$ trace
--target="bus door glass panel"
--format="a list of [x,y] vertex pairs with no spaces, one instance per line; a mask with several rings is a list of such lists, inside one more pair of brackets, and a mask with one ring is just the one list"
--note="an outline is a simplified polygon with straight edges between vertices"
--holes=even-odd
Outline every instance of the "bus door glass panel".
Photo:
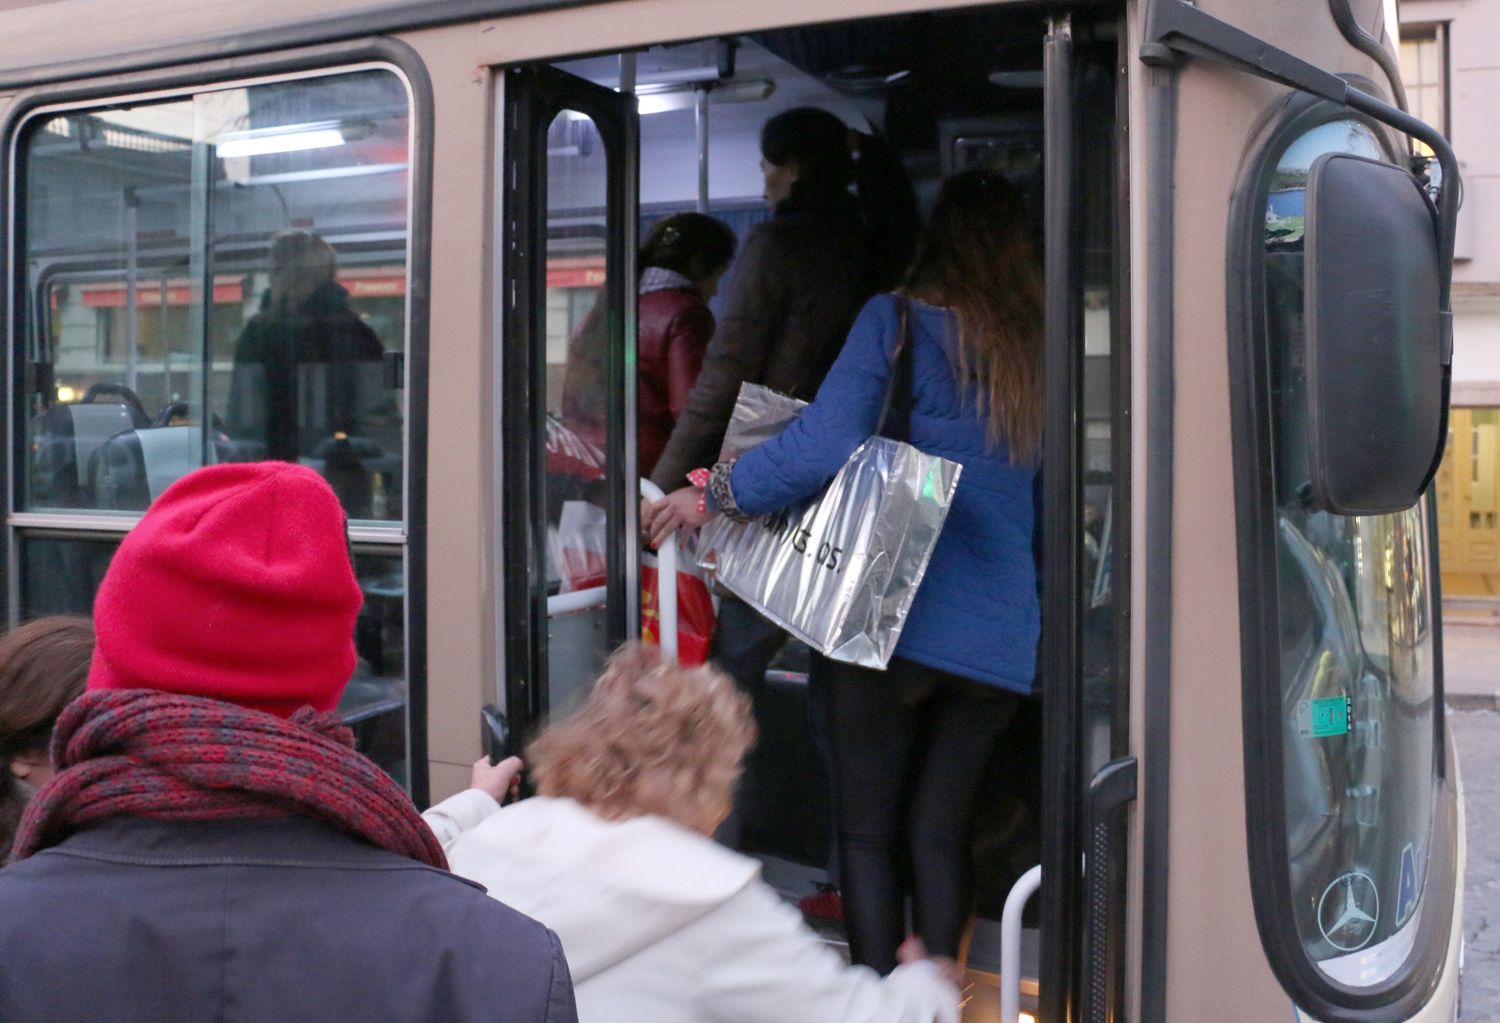
[[1343,119],[1316,126],[1288,145],[1274,171],[1268,192],[1264,232],[1265,298],[1276,516],[1276,566],[1287,853],[1296,926],[1306,953],[1330,978],[1355,987],[1381,983],[1399,971],[1412,947],[1421,910],[1433,810],[1434,732],[1434,659],[1428,500],[1396,515],[1346,517],[1312,509],[1306,499],[1305,367],[1301,359],[1303,320],[1303,199],[1309,166],[1323,152],[1349,152],[1375,159],[1387,158],[1376,136],[1361,123]]
[[549,712],[573,702],[597,673],[609,651],[628,636],[638,606],[634,458],[626,365],[633,365],[634,287],[627,287],[636,236],[634,99],[549,66],[510,70],[504,79],[507,141],[505,295],[511,298],[504,317],[502,369],[505,474],[499,499],[506,522],[506,702],[513,723],[524,730]]
[[[404,497],[407,434],[404,387],[410,127],[408,86],[390,69],[366,69],[205,90],[174,98],[40,112],[21,130],[16,155],[22,300],[14,327],[22,387],[11,425],[26,441],[16,470],[16,513],[26,517],[12,536],[18,598],[8,610],[19,620],[59,611],[87,613],[119,537],[174,480],[207,463],[279,459],[310,466],[330,484],[355,527],[354,565],[364,599],[354,638],[359,660],[339,709],[364,749],[401,782],[408,781]],[[80,533],[76,517],[104,513],[119,521],[106,535]]]
[[610,530],[622,524],[610,521],[607,461],[610,390],[618,384],[610,376],[611,341],[618,331],[619,311],[609,307],[606,249],[608,160],[595,120],[571,109],[558,113],[547,128],[544,330],[547,458],[543,480],[547,535],[548,651],[548,705],[561,707],[572,701],[595,674],[612,645],[608,627],[608,558]]

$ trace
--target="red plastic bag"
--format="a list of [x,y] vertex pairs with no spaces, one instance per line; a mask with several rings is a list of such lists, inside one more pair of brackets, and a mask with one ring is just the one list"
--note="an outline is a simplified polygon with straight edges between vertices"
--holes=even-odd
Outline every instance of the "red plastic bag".
[[[678,662],[688,667],[706,663],[716,617],[715,606],[704,575],[692,558],[679,554],[677,577]],[[642,590],[641,609],[643,642],[655,645],[660,644],[659,573],[656,556],[643,552],[641,559],[641,576]]]

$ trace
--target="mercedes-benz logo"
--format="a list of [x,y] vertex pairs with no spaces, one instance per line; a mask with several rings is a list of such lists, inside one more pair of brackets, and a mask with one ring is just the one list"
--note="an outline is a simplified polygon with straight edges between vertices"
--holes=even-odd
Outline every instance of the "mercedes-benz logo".
[[1373,879],[1363,871],[1351,871],[1337,878],[1325,888],[1318,905],[1318,924],[1323,937],[1336,949],[1342,952],[1354,952],[1364,947],[1374,936],[1379,915],[1379,894]]

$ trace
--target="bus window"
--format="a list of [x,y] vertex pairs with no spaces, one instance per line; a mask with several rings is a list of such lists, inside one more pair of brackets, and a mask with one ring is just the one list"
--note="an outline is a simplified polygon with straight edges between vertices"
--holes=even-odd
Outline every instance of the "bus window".
[[269,458],[299,461],[325,472],[354,520],[401,520],[405,434],[399,355],[406,347],[404,239],[407,225],[408,103],[404,83],[389,71],[370,71],[217,90],[163,101],[37,114],[22,134],[19,154],[25,209],[20,221],[30,310],[24,355],[38,390],[27,396],[29,459],[19,511],[141,511],[171,481],[200,464]]
[[272,458],[299,462],[320,472],[340,498],[351,522],[355,572],[365,600],[353,636],[359,660],[339,708],[362,749],[404,784],[409,776],[405,489],[407,440],[403,356],[408,347],[407,256],[411,130],[408,85],[391,69],[366,69],[206,88],[174,97],[37,111],[20,130],[14,159],[21,201],[14,250],[23,256],[16,375],[34,384],[16,421],[26,429],[26,457],[17,463],[13,517],[19,573],[18,617],[88,610],[119,539],[160,493],[185,473],[208,463]]
[[1384,150],[1371,130],[1355,120],[1335,120],[1312,128],[1285,147],[1264,186],[1264,306],[1275,526],[1273,616],[1279,653],[1263,696],[1279,713],[1281,787],[1292,916],[1304,952],[1332,981],[1354,988],[1377,986],[1392,979],[1409,959],[1421,914],[1432,820],[1435,736],[1433,618],[1427,500],[1400,514],[1347,518],[1312,509],[1307,498],[1306,427],[1298,411],[1304,407],[1302,201],[1308,167],[1323,152],[1349,152],[1381,160]]

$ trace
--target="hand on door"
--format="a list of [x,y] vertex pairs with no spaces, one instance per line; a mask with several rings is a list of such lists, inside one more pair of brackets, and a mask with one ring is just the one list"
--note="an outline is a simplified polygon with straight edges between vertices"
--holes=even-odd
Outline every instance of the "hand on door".
[[495,765],[490,764],[488,758],[484,757],[474,763],[472,770],[470,787],[478,789],[489,795],[502,805],[518,796],[520,785],[520,774],[524,766],[520,757],[508,756]]

